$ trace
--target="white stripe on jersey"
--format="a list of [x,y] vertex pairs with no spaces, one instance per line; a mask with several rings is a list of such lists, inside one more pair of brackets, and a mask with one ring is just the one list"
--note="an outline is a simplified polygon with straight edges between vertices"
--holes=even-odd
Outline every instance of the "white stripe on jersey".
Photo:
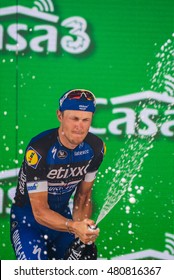
[[27,182],[27,189],[29,193],[34,193],[43,192],[48,190],[48,182],[46,181],[33,181],[31,182]]
[[84,181],[87,182],[92,182],[96,177],[97,172],[98,170],[97,171],[88,173],[85,175]]

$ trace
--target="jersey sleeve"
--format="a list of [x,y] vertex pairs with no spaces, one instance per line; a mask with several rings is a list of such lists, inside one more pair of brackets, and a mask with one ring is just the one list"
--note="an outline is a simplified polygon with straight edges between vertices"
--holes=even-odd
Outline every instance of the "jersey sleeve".
[[45,158],[45,155],[41,148],[34,147],[30,145],[29,145],[26,151],[24,163],[25,167],[26,181],[26,185],[28,193],[34,193],[47,191],[48,187],[47,176],[46,178],[47,170]]

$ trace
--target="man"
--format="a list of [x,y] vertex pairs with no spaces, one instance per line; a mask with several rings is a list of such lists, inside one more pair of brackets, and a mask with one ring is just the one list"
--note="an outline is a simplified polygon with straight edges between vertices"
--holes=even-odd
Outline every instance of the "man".
[[[65,252],[75,238],[79,237],[82,242],[86,244],[90,244],[96,241],[100,229],[92,230],[88,228],[95,224],[90,218],[92,211],[91,195],[93,183],[95,179],[97,171],[103,159],[104,149],[104,145],[101,139],[89,132],[90,127],[96,103],[93,93],[87,90],[75,89],[69,91],[62,96],[59,101],[59,109],[57,112],[57,116],[60,123],[60,127],[43,132],[32,139],[27,147],[24,160],[19,173],[19,177],[17,189],[13,205],[11,211],[11,239],[17,259],[63,259]],[[74,193],[74,200],[72,214],[69,208],[68,203]]]

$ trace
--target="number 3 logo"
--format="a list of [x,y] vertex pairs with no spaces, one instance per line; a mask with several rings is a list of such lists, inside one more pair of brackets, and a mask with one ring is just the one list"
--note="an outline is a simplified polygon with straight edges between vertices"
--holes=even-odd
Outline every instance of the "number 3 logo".
[[89,46],[90,42],[90,38],[89,37],[85,31],[87,27],[87,25],[86,20],[81,17],[76,16],[72,17],[71,17],[64,20],[61,25],[68,28],[73,28],[68,33],[76,36],[76,40],[71,36],[68,35],[63,37],[61,41],[61,45],[63,49],[70,53],[76,54],[84,52]]

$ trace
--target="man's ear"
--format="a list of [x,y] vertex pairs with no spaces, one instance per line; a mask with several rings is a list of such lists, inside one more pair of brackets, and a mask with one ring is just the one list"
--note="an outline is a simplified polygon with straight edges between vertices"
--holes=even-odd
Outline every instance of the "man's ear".
[[60,122],[62,121],[62,112],[60,110],[57,110],[56,114],[57,112],[57,117]]

